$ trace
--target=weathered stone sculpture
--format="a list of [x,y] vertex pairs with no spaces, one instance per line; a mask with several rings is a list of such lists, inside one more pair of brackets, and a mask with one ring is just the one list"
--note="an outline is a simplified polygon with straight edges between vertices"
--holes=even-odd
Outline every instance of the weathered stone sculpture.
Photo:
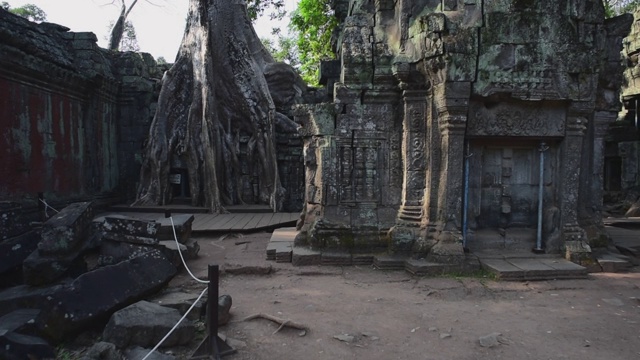
[[589,251],[589,241],[599,237],[601,220],[603,137],[609,123],[615,119],[619,106],[617,91],[621,78],[619,50],[631,20],[627,16],[606,20],[600,0],[545,0],[527,1],[439,0],[389,1],[346,0],[333,2],[336,15],[341,20],[336,49],[342,68],[333,88],[333,103],[298,106],[296,122],[304,123],[306,179],[305,210],[296,244],[324,250],[338,249],[355,253],[385,251],[453,264],[464,262],[466,248],[525,248],[557,253],[565,249],[567,257],[577,261]]

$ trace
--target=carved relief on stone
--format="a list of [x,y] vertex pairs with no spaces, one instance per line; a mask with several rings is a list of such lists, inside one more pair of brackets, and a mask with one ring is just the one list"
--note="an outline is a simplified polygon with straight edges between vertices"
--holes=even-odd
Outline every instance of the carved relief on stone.
[[565,135],[565,116],[562,108],[556,107],[543,107],[535,105],[514,105],[502,103],[492,107],[487,108],[484,103],[478,102],[473,102],[470,108],[467,130],[468,136],[536,136],[540,137],[549,136],[555,136],[560,137]]
[[401,135],[398,133],[392,133],[389,142],[389,172],[390,170],[389,178],[390,186],[395,187],[400,187],[402,182],[403,177],[402,154],[402,144]]
[[383,140],[379,138],[379,132],[359,132],[360,138],[356,138],[352,139],[344,138],[336,140],[338,152],[338,157],[337,161],[339,168],[338,176],[339,176],[338,182],[340,187],[340,203],[369,202],[380,202],[382,170],[381,161],[384,151]]

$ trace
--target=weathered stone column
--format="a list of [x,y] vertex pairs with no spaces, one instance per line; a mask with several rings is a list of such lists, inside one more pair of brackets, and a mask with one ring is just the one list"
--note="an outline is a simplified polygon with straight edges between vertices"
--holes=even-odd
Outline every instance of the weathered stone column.
[[419,235],[420,227],[422,220],[422,210],[425,188],[426,158],[430,155],[425,136],[427,99],[426,83],[421,75],[415,71],[411,71],[408,63],[394,65],[394,72],[400,83],[402,90],[403,109],[402,132],[402,159],[403,167],[402,200],[398,213],[395,226],[389,232],[392,241],[390,250],[394,253],[409,253],[415,240]]
[[573,102],[568,109],[566,131],[566,135],[561,147],[562,156],[560,196],[561,202],[561,221],[566,250],[565,257],[573,262],[581,263],[588,259],[591,252],[590,246],[586,242],[585,232],[578,224],[579,191],[580,171],[583,143],[588,121],[588,117],[593,111],[594,104],[589,102]]
[[438,243],[431,250],[427,259],[433,261],[444,263],[459,263],[464,261],[464,252],[461,241],[461,215],[462,209],[464,146],[466,125],[469,104],[470,90],[470,82],[446,82],[434,87],[434,99],[438,116],[438,122],[441,138],[440,190],[438,194],[438,208],[437,219],[440,232],[437,236]]

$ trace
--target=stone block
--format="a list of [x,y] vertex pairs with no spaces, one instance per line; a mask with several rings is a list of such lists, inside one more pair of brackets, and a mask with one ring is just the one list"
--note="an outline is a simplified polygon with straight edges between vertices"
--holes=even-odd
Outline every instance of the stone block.
[[0,202],[0,241],[17,236],[27,231],[27,223],[22,218],[22,208],[20,203],[3,201],[4,202]]
[[374,257],[373,261],[373,265],[376,269],[385,270],[402,270],[405,266],[405,262],[407,258],[406,256],[398,256],[385,254],[383,255],[379,255]]
[[54,255],[48,255],[44,254],[39,250],[32,252],[23,262],[22,267],[23,279],[24,283],[34,286],[39,286],[51,283],[59,279],[64,276],[69,276],[74,277],[87,271],[87,265],[81,255],[89,248],[85,246],[75,250],[66,254]]
[[309,248],[300,246],[294,246],[292,250],[292,261],[291,261],[294,266],[321,265],[321,252],[313,250]]
[[340,266],[348,266],[352,265],[352,258],[351,254],[346,252],[328,251],[323,251],[321,257],[321,265]]
[[146,253],[153,249],[151,246],[118,241],[114,241],[104,238],[100,246],[98,262],[99,266],[113,265],[123,261],[129,260]]
[[[33,252],[37,249],[37,245],[41,238],[39,232],[34,231],[30,231],[26,233],[6,240],[0,243],[0,275],[1,275],[21,269],[23,261]],[[0,283],[0,287],[2,287],[2,283]]]
[[[180,291],[174,291],[159,295],[150,300],[152,302],[162,306],[172,308],[178,310],[181,315],[184,315],[197,299],[199,294],[193,294]],[[194,307],[191,312],[187,315],[187,319],[194,321],[203,317],[206,312],[206,301],[202,297],[199,302]]]
[[93,219],[93,207],[91,202],[78,202],[70,205],[64,208],[58,213],[46,221],[42,227],[41,236],[42,239],[38,245],[38,249],[42,254],[47,255],[64,254],[74,250],[81,245],[79,244],[88,237]]
[[39,337],[21,334],[4,330],[0,330],[0,358],[9,360],[18,359],[55,359],[55,348],[50,345],[47,341]]
[[[140,301],[136,303],[117,311],[112,315],[103,332],[103,340],[114,344],[121,349],[133,346],[152,347],[159,343],[180,319],[181,315],[178,310],[146,301]],[[169,347],[189,344],[195,334],[195,326],[188,320],[183,320],[165,340],[160,347]]]
[[103,235],[103,240],[107,240],[117,242],[121,242],[142,245],[154,245],[158,244],[159,240],[155,238],[124,234],[111,232],[105,232]]
[[0,331],[17,332],[24,334],[35,334],[36,330],[35,326],[36,320],[41,311],[37,309],[19,309],[0,317]]
[[105,217],[102,226],[105,232],[132,236],[136,237],[153,238],[157,238],[158,231],[161,229],[162,223],[154,221],[147,221],[121,215],[111,215]]
[[39,307],[42,311],[40,326],[40,331],[49,338],[58,341],[71,338],[86,329],[95,326],[96,322],[110,315],[116,310],[141,300],[156,292],[166,285],[177,272],[176,267],[158,250],[153,250],[130,260],[124,261],[114,265],[102,267],[83,274],[70,283],[50,290],[49,295],[42,299],[44,303]]

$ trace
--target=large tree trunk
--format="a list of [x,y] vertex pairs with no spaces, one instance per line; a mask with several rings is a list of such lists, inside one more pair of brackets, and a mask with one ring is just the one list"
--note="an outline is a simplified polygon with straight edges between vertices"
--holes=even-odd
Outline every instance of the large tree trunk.
[[164,76],[156,113],[151,126],[142,167],[138,198],[134,204],[167,204],[171,199],[169,175],[172,158],[177,156],[187,163],[192,205],[209,207],[213,212],[224,212],[224,205],[243,202],[240,195],[241,173],[238,146],[240,135],[249,136],[247,155],[251,165],[260,172],[259,193],[260,202],[269,204],[275,212],[281,207],[283,192],[277,170],[274,135],[275,108],[263,73],[265,65],[274,61],[260,41],[247,16],[244,0],[191,0],[184,37],[175,63]]
[[133,7],[135,6],[138,0],[134,0],[128,8],[127,8],[124,0],[121,0],[121,10],[120,14],[111,31],[109,43],[109,50],[118,50],[124,33],[126,24],[126,20]]

